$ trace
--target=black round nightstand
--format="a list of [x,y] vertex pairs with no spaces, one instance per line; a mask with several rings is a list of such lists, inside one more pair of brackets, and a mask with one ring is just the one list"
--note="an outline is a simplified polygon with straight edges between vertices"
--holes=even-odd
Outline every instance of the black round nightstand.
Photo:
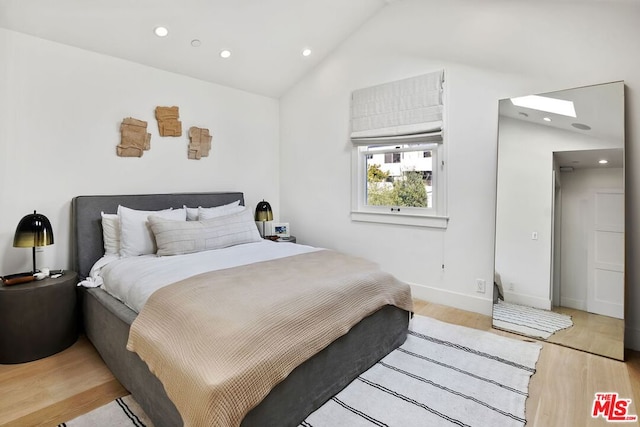
[[78,327],[76,311],[76,296],[77,274],[71,271],[65,271],[64,275],[55,279],[48,278],[44,280],[9,286],[5,286],[0,281],[0,364],[10,364],[21,363],[43,358],[61,351],[72,345],[78,339]]

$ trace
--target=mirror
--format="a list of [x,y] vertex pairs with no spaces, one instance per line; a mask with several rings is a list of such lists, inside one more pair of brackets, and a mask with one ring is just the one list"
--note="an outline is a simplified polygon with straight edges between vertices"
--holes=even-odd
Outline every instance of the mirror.
[[615,82],[499,101],[498,157],[493,322],[494,327],[620,360],[624,360],[624,204],[624,82]]

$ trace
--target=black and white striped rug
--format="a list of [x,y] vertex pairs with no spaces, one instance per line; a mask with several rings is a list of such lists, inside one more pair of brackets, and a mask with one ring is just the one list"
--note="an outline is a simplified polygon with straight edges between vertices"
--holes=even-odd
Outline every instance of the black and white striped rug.
[[522,305],[498,301],[498,303],[493,305],[493,326],[497,328],[508,330],[527,335],[546,339],[560,330],[568,328],[573,326],[573,321],[569,315]]
[[415,316],[411,323],[407,341],[359,377],[322,407],[310,415],[300,426],[306,427],[411,426],[521,426],[525,424],[525,403],[528,393],[528,387],[542,345],[508,338],[491,333],[445,323],[424,316]]
[[[541,348],[540,344],[511,339],[491,333],[445,323],[424,316],[415,316],[411,322],[406,342],[359,377],[300,424],[304,427],[348,427],[371,426],[409,427],[428,426],[480,426],[495,427],[524,426],[525,422],[525,406],[530,378],[534,372]],[[152,426],[151,422],[131,397],[127,396],[64,425],[70,427],[103,426]]]

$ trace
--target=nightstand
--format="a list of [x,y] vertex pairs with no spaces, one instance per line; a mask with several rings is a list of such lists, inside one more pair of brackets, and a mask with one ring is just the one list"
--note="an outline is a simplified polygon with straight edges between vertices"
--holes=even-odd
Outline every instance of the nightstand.
[[295,236],[291,236],[287,238],[280,238],[275,242],[281,242],[296,243],[296,238]]
[[77,274],[66,270],[64,275],[55,279],[50,278],[6,287],[0,281],[0,364],[22,363],[46,357],[61,351],[72,345],[78,339],[78,320],[76,310],[76,296]]

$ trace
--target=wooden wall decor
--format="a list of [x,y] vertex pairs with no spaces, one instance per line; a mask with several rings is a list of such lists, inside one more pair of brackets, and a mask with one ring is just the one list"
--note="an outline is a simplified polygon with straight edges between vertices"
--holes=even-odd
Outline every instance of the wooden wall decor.
[[117,148],[117,155],[123,157],[141,157],[144,151],[150,149],[150,144],[151,134],[146,132],[147,130],[147,122],[129,117],[124,119],[123,120],[120,127],[121,135],[121,141]]
[[160,136],[182,136],[182,123],[178,120],[179,116],[179,107],[175,106],[169,107],[164,107],[158,106],[155,110],[155,115],[158,122],[159,132]]
[[189,128],[189,134],[190,142],[188,148],[188,159],[195,159],[199,160],[202,157],[208,157],[211,147],[211,143],[212,137],[209,133],[209,129],[194,127]]

